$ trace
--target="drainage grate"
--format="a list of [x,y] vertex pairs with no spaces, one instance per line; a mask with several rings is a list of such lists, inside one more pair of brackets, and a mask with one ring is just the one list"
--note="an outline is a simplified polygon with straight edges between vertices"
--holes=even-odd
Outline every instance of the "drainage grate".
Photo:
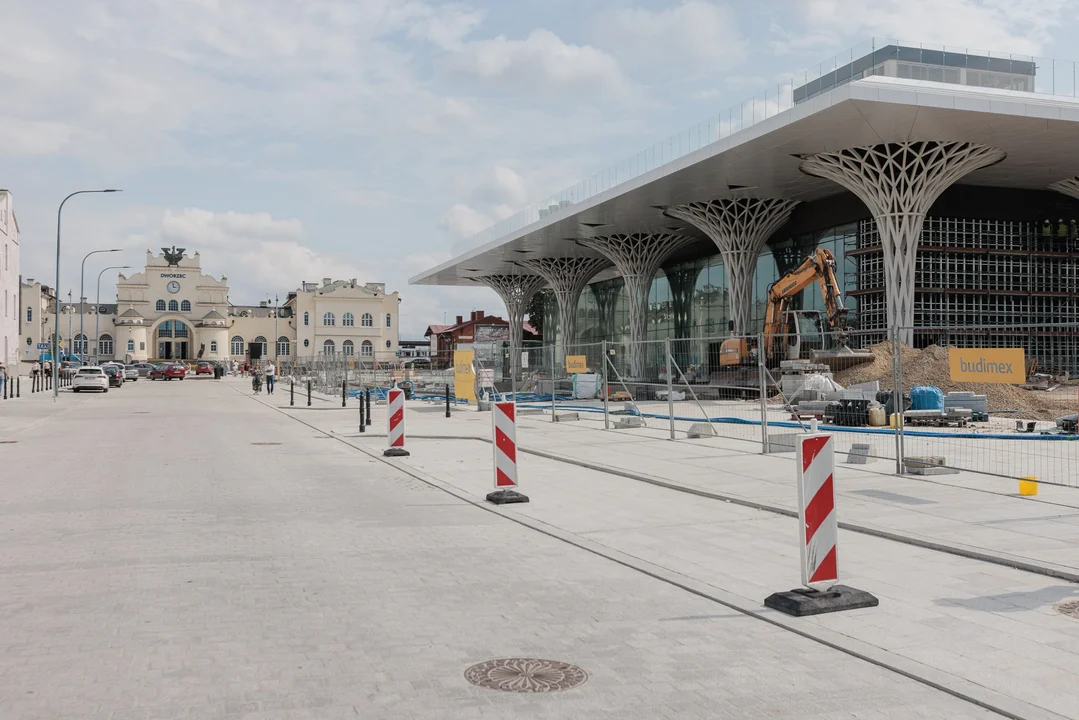
[[518,693],[543,693],[567,690],[583,684],[589,676],[581,667],[563,662],[539,659],[512,658],[491,660],[469,667],[465,672],[465,678],[472,684],[490,689]]
[[256,446],[278,446],[282,444],[278,442],[252,442],[251,445]]
[[1059,603],[1054,607],[1059,613],[1072,618],[1079,619],[1079,600],[1073,600]]
[[13,440],[2,440],[4,441],[0,441],[0,444],[15,444],[19,441]]

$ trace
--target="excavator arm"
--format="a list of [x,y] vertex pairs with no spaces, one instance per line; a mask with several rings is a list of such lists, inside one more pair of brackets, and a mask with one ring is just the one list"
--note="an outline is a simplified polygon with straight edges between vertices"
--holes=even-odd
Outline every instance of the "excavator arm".
[[829,326],[835,331],[843,331],[846,327],[847,308],[843,306],[840,288],[835,274],[836,262],[834,255],[827,249],[819,248],[796,269],[773,283],[769,290],[763,331],[766,345],[766,357],[773,357],[775,342],[790,331],[788,313],[792,299],[814,282],[818,283],[828,317]]

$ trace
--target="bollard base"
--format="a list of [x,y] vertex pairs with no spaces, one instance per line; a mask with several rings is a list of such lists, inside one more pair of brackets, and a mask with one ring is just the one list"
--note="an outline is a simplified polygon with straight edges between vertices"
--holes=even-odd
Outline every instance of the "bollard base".
[[842,585],[835,585],[830,590],[822,591],[800,588],[787,592],[774,593],[763,601],[765,606],[793,616],[799,617],[878,606],[879,602],[877,598],[869,593]]
[[485,499],[493,504],[500,505],[504,504],[525,503],[530,502],[528,497],[514,490],[498,490],[488,494]]
[[406,449],[398,447],[393,447],[385,449],[383,455],[387,457],[407,457],[411,455]]

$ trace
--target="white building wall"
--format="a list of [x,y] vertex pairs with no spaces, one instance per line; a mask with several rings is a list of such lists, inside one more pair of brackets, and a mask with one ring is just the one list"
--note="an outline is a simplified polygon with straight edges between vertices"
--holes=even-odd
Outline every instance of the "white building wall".
[[20,279],[20,239],[11,194],[5,190],[0,190],[0,358],[13,374],[18,366],[20,351]]

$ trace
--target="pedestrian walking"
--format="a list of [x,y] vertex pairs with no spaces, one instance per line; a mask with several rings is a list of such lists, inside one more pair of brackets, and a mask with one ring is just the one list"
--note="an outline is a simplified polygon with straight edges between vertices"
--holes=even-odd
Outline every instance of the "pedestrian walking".
[[267,394],[272,395],[274,392],[276,376],[276,369],[272,361],[268,361],[264,371],[266,382]]
[[36,387],[41,375],[41,365],[39,361],[35,360],[31,368],[32,385]]
[[3,393],[4,387],[7,381],[8,376],[6,367],[2,361],[0,361],[0,397],[3,397]]
[[260,393],[262,385],[262,379],[260,374],[257,368],[252,368],[251,372],[253,393],[254,391],[255,395]]

